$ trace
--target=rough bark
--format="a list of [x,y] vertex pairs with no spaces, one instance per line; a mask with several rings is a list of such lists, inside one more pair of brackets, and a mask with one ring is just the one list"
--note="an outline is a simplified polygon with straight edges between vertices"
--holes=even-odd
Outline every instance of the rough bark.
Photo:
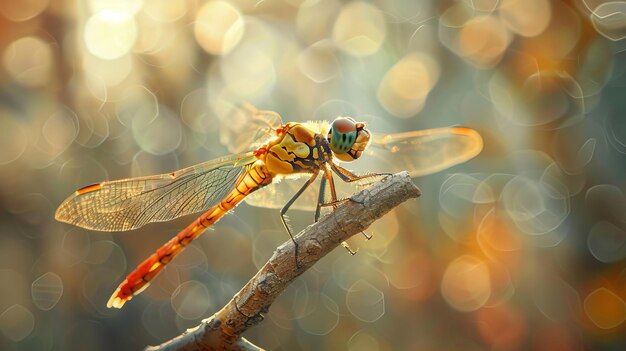
[[356,193],[349,200],[338,205],[336,209],[299,233],[295,238],[298,245],[297,265],[295,257],[295,247],[291,239],[277,248],[272,257],[222,309],[196,327],[187,331],[179,336],[158,346],[148,347],[145,351],[222,350],[263,350],[240,336],[244,331],[262,321],[273,301],[288,287],[290,283],[328,253],[350,237],[361,232],[389,211],[406,200],[420,196],[420,190],[413,184],[406,171],[387,177]]

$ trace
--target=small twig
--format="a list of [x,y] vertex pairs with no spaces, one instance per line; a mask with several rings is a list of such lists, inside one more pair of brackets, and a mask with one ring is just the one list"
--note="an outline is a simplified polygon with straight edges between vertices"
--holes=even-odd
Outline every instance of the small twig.
[[288,287],[290,283],[328,253],[350,237],[363,231],[379,218],[404,201],[420,196],[420,191],[411,181],[408,173],[402,172],[390,176],[353,195],[351,200],[341,204],[331,213],[305,229],[294,238],[299,245],[298,269],[294,259],[295,252],[293,242],[289,240],[278,247],[271,258],[257,273],[222,309],[196,327],[167,342],[155,347],[148,347],[145,351],[224,350],[263,350],[240,336],[249,328],[259,323],[275,299]]

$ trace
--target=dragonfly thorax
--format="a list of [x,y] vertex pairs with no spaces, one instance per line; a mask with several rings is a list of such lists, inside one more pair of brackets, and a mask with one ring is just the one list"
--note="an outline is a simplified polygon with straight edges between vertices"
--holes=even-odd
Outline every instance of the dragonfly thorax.
[[352,117],[337,117],[330,126],[327,136],[327,140],[335,157],[342,161],[349,162],[353,161],[360,157],[362,153],[367,147],[370,141],[371,134],[366,128],[365,123],[357,122]]
[[312,173],[321,168],[328,160],[332,158],[332,152],[324,136],[315,131],[303,124],[297,123],[287,123],[277,130],[277,136],[259,149],[264,150],[258,156],[265,163],[271,175],[287,175],[295,173]]

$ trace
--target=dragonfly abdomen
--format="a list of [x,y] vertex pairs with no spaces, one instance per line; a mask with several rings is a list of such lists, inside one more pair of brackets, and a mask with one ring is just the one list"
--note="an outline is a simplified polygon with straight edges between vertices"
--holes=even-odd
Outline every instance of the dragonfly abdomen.
[[239,177],[230,193],[218,204],[211,208],[162,246],[153,254],[139,265],[119,286],[107,303],[107,307],[113,307],[120,308],[135,295],[147,288],[151,281],[164,269],[166,265],[190,243],[205,231],[205,229],[216,223],[221,217],[240,203],[250,193],[270,183],[272,178],[262,161],[257,161]]

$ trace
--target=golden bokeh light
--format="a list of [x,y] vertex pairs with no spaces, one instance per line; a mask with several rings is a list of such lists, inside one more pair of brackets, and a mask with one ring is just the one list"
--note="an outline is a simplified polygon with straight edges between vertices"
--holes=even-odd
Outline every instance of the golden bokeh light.
[[109,93],[107,85],[105,80],[99,75],[92,72],[85,72],[83,78],[83,82],[85,90],[89,92],[89,97],[99,100],[101,102],[106,102],[109,98]]
[[311,80],[317,83],[322,83],[332,79],[338,74],[339,67],[338,60],[334,52],[334,47],[330,41],[326,40],[315,43],[304,50],[300,54],[297,61],[299,69]]
[[84,30],[84,41],[89,52],[95,56],[102,59],[109,60],[116,59],[129,53],[132,49],[135,43],[137,35],[137,28],[135,20],[130,13],[122,10],[112,9],[106,9],[96,13],[87,20]]
[[555,15],[551,17],[547,28],[540,34],[529,39],[529,41],[523,43],[522,50],[535,56],[539,61],[539,66],[546,66],[550,68],[556,65],[558,67],[567,64],[567,60],[563,60],[576,46],[581,38],[582,26],[581,20],[574,9],[564,2],[557,1],[550,4],[552,11]]
[[244,100],[262,96],[267,96],[272,89],[276,82],[276,69],[272,57],[268,55],[267,51],[248,46],[239,48],[229,55],[229,59],[221,64],[221,71],[224,82],[228,90],[232,92]]
[[492,345],[492,349],[505,350],[515,349],[522,341],[526,332],[527,325],[522,314],[507,304],[503,304],[489,308],[483,308],[477,312],[476,323],[479,333],[488,344]]
[[488,266],[485,262],[473,256],[468,255],[464,255],[451,262],[446,269],[441,282],[441,293],[448,304],[454,309],[465,312],[475,311],[485,305],[491,294],[491,284]]
[[314,43],[328,38],[332,36],[333,25],[337,13],[341,12],[341,3],[337,0],[320,0],[307,6],[301,6],[298,10],[296,21],[296,27],[301,37],[308,43]]
[[[89,54],[83,55],[83,69],[88,72],[90,72],[92,76],[97,76],[105,86],[114,86],[119,84],[130,75],[133,67],[133,58],[129,55],[124,55],[115,59],[107,60],[101,59]],[[96,79],[95,77],[91,79]]]
[[45,86],[50,83],[50,79],[52,75],[52,49],[48,43],[37,37],[30,36],[21,38],[11,43],[5,50],[3,54],[3,63],[6,70],[16,82],[31,87],[40,87]]
[[603,287],[595,290],[588,295],[584,301],[584,309],[586,314],[593,323],[600,329],[611,329],[616,327],[623,323],[626,319],[626,302],[612,291]]
[[245,26],[244,19],[238,9],[229,3],[224,1],[211,1],[204,4],[199,10],[194,23],[194,32],[196,40],[201,47],[207,52],[211,54],[220,55],[230,52],[239,42],[244,34]]
[[432,261],[428,255],[424,253],[411,253],[400,261],[385,266],[385,272],[391,284],[396,288],[401,290],[404,296],[412,300],[425,300],[429,298],[437,292],[437,282],[439,278],[437,273],[437,268],[434,261]]
[[[97,13],[104,10],[117,10],[125,12],[132,15],[136,14],[141,10],[144,5],[144,0],[88,0],[89,10],[93,13]],[[156,1],[149,1],[152,2],[158,2]]]
[[39,15],[48,6],[49,0],[30,0],[26,1],[4,1],[0,2],[0,14],[9,19],[17,22],[26,21]]
[[137,39],[134,48],[134,52],[150,54],[154,55],[164,50],[171,45],[177,38],[176,31],[172,25],[168,23],[164,23],[144,13],[140,13],[136,17],[139,30],[138,29]]
[[373,54],[379,50],[385,39],[386,35],[386,23],[381,11],[374,6],[364,2],[351,2],[343,7],[333,27],[333,39],[337,46],[348,54],[359,57],[366,56]]
[[462,28],[468,20],[469,21],[474,15],[476,10],[470,3],[466,2],[455,2],[445,9],[441,15],[438,19],[440,25],[450,28]]
[[158,0],[151,0],[144,4],[143,12],[157,21],[162,23],[165,22],[172,22],[177,20],[181,18],[186,14],[188,10],[188,6],[186,2],[180,1]]
[[503,252],[508,252],[520,250],[522,247],[522,241],[515,231],[510,228],[505,218],[502,218],[494,208],[487,213],[480,222],[477,233],[477,238],[481,246],[486,253],[492,250]]
[[429,93],[439,79],[439,65],[431,56],[417,53],[413,53],[406,56],[396,63],[385,75],[378,88],[377,97],[382,106],[389,112],[395,116],[403,118],[411,117],[421,111]]
[[460,54],[472,63],[480,67],[491,67],[496,65],[499,61],[513,38],[500,18],[488,15],[475,17],[465,23],[460,33],[459,44]]
[[518,34],[523,36],[530,37],[536,36],[542,33],[547,27],[551,19],[552,14],[551,10],[551,6],[548,0],[502,0],[499,6],[499,14],[509,29]]

